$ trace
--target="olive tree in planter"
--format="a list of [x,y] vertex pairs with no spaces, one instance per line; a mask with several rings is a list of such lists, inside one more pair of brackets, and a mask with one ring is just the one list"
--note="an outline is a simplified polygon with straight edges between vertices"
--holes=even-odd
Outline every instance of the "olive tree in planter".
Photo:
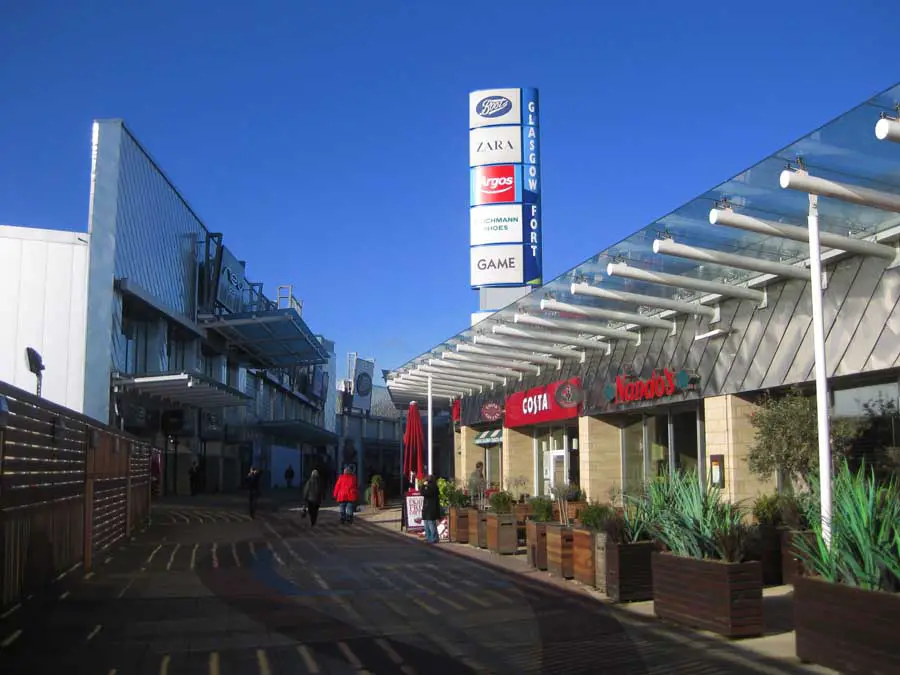
[[574,576],[573,551],[573,533],[570,523],[568,505],[569,487],[552,488],[555,499],[559,523],[548,523],[546,530],[547,568],[550,573],[561,578],[569,579]]
[[776,494],[758,496],[753,505],[753,515],[756,522],[756,526],[750,546],[749,559],[760,560],[762,571],[763,585],[781,585],[784,579],[783,570],[782,541],[783,525],[782,508],[783,500],[781,496]]
[[487,512],[486,528],[487,532],[487,548],[492,552],[505,555],[516,554],[518,547],[518,542],[516,516],[513,512],[513,506],[515,502],[513,495],[507,491],[499,491],[491,495],[490,499],[491,511]]
[[667,552],[652,552],[652,574],[654,609],[658,617],[718,633],[727,637],[748,637],[761,635],[763,631],[762,576],[759,561],[745,561],[745,549],[750,528],[744,522],[744,514],[738,506],[722,501],[718,488],[701,485],[695,473],[679,472],[669,479],[670,507],[655,515],[650,527],[653,537],[666,546]]
[[596,503],[589,503],[580,511],[580,524],[572,528],[573,569],[574,579],[588,586],[596,586],[596,565],[597,537],[605,537],[607,519],[614,514],[612,507],[606,504]]
[[900,650],[898,646],[898,627],[900,623],[900,487],[896,478],[878,481],[871,468],[864,466],[854,473],[844,462],[834,475],[830,546],[826,545],[821,522],[813,522],[814,541],[802,541],[797,544],[811,577],[797,577],[794,582],[795,645],[798,658],[846,673],[900,673]]
[[546,497],[535,497],[530,500],[532,515],[526,522],[526,541],[527,557],[529,565],[541,570],[547,570],[546,526],[553,518],[553,501]]

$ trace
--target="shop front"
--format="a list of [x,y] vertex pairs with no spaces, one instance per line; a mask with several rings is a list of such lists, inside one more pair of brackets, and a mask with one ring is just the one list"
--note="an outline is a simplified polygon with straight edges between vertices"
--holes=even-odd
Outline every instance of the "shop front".
[[502,455],[503,435],[504,399],[493,392],[489,392],[484,395],[474,397],[465,402],[461,409],[459,430],[455,432],[455,443],[456,451],[454,467],[456,477],[464,481],[475,471],[478,463],[482,463],[483,473],[488,489],[500,489],[503,482],[503,459]]

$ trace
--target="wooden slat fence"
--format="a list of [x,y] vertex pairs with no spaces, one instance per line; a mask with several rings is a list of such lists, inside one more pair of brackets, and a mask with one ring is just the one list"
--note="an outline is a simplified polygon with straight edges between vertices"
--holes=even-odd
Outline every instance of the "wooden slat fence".
[[39,590],[61,573],[79,564],[89,571],[96,555],[116,542],[130,535],[133,528],[148,519],[150,504],[150,446],[145,442],[0,381],[0,552],[0,608],[16,602],[22,597]]

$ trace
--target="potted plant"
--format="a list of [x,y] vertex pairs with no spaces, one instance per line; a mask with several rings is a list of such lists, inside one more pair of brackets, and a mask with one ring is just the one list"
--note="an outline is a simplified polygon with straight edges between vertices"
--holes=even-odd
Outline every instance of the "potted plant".
[[[587,504],[582,489],[575,483],[571,483],[567,485],[555,488],[551,490],[555,498],[553,517],[554,520],[567,525],[578,518],[580,512]],[[565,512],[565,518],[561,513]]]
[[376,474],[371,477],[370,486],[371,490],[370,495],[370,503],[373,508],[378,509],[384,508],[385,504],[383,486],[383,479],[381,475]]
[[452,481],[441,478],[438,482],[440,504],[447,514],[449,535],[450,541],[458,543],[469,543],[469,498],[465,491]]
[[819,510],[818,499],[811,490],[784,495],[780,498],[781,524],[778,530],[781,554],[782,584],[793,584],[796,578],[805,574],[804,564],[801,555],[801,546],[803,542],[813,542],[814,536],[811,524],[819,520]]
[[782,584],[783,576],[783,563],[781,542],[783,525],[782,512],[782,497],[776,493],[769,495],[761,495],[755,500],[752,511],[756,524],[747,558],[760,561],[762,570],[763,584],[769,586]]
[[575,580],[590,586],[596,586],[596,554],[597,546],[595,538],[599,535],[605,536],[606,520],[615,513],[610,505],[598,503],[589,503],[581,510],[580,525],[573,527],[572,544],[573,554],[573,575]]
[[655,520],[655,513],[668,507],[668,482],[658,481],[647,486],[646,493],[636,497],[624,497],[622,508],[610,516],[605,523],[605,528],[604,591],[615,602],[629,602],[653,600],[652,553],[659,549],[652,537],[650,526]]
[[651,535],[667,547],[667,552],[652,552],[652,574],[654,609],[658,617],[734,638],[762,635],[763,630],[762,578],[760,562],[744,560],[749,528],[744,522],[744,513],[740,507],[722,500],[719,489],[710,485],[702,486],[695,473],[679,472],[667,478],[669,507],[653,513],[654,522],[649,523]]
[[553,501],[547,497],[537,496],[530,499],[531,516],[526,521],[526,548],[528,565],[541,570],[547,570],[546,527],[548,522],[552,521],[553,513]]
[[559,522],[548,523],[546,527],[547,568],[552,575],[567,579],[574,577],[573,551],[572,547],[573,533],[569,523],[568,497],[569,493],[568,486],[551,489],[555,499]]
[[798,547],[809,574],[794,579],[794,609],[796,654],[798,658],[846,673],[900,673],[900,650],[897,646],[897,628],[900,623],[900,486],[896,477],[878,481],[872,468],[865,466],[854,472],[843,461],[834,475],[830,543],[826,543],[821,521],[812,523],[814,541],[799,541]]
[[512,512],[515,499],[509,491],[499,491],[492,494],[489,501],[492,510],[487,513],[486,527],[487,531],[487,548],[492,552],[505,555],[517,553],[518,544],[516,515]]

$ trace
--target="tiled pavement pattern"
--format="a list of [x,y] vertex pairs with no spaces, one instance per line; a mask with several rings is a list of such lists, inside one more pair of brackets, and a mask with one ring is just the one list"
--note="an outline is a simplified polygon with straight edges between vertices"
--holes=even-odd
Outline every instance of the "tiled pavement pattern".
[[743,674],[793,672],[780,664],[751,662],[726,643],[698,643],[681,635],[625,622],[603,604],[384,531],[360,520],[350,526],[341,525],[334,511],[323,511],[315,531],[293,511],[267,512],[251,520],[235,508],[155,508],[153,525],[122,548],[103,558],[92,576],[74,569],[43,596],[35,597],[0,618],[0,673],[42,674],[151,675],[396,674],[536,673]]

